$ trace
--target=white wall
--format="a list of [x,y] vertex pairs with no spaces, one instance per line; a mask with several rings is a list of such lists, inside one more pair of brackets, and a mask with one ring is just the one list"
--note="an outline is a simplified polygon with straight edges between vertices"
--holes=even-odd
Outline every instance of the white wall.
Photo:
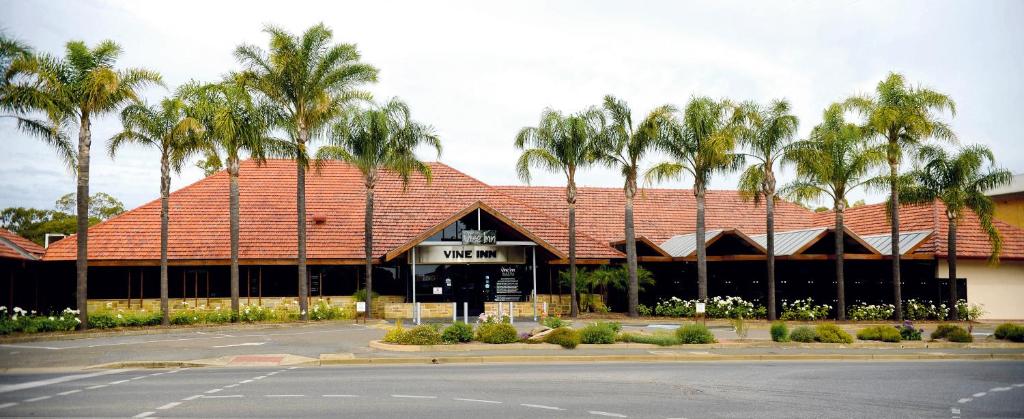
[[[1019,320],[1024,319],[1024,262],[1018,261],[1001,261],[997,266],[990,265],[984,260],[967,260],[959,259],[957,265],[957,277],[966,278],[967,284],[968,303],[973,304],[982,304],[986,313],[982,319],[996,319]],[[948,263],[944,260],[939,260],[937,278],[948,278]]]

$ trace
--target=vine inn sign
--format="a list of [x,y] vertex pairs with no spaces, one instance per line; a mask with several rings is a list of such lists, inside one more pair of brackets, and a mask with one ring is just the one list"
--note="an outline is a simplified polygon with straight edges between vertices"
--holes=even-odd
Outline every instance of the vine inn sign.
[[[546,307],[550,313],[568,313],[567,287],[558,275],[568,264],[567,206],[563,187],[489,186],[444,164],[432,163],[432,182],[415,176],[406,189],[397,175],[385,174],[376,191],[373,254],[373,316],[409,319],[417,302],[424,318],[472,315],[514,305],[517,316],[530,316]],[[832,212],[816,213],[784,200],[776,208],[777,297],[781,301],[808,298],[835,305],[833,244],[838,233],[846,244],[847,303],[890,303],[889,224],[882,204],[847,209],[847,230],[834,231]],[[269,160],[261,167],[250,161],[242,163],[240,181],[240,290],[243,304],[296,305],[295,164],[289,160]],[[174,192],[170,198],[169,282],[172,308],[189,306],[229,307],[229,248],[228,174],[220,172]],[[309,298],[339,306],[354,305],[352,294],[364,287],[363,205],[365,196],[358,169],[333,161],[307,177]],[[89,308],[157,309],[159,292],[159,203],[157,199],[89,229]],[[655,283],[640,294],[641,303],[651,305],[666,297],[696,298],[695,204],[692,191],[683,189],[646,189],[634,203],[639,264],[653,273]],[[736,296],[765,305],[765,208],[743,200],[736,191],[707,192],[707,252],[710,295]],[[991,249],[974,214],[963,219],[957,242],[961,295],[984,308],[990,319],[1024,319],[1024,230],[996,221],[1005,243],[998,266],[985,262]],[[6,231],[0,231],[0,304],[44,311],[74,306],[76,237],[72,236],[44,248]],[[940,302],[946,300],[946,229],[941,202],[901,208],[903,298]],[[622,188],[580,188],[577,200],[577,258],[582,270],[625,262]],[[604,303],[617,312],[626,308],[625,292],[612,292]]]

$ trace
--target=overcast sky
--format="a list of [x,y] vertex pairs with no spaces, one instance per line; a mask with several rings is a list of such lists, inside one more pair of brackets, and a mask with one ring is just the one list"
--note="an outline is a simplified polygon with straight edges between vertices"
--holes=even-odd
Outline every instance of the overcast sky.
[[[398,95],[410,105],[415,119],[433,125],[445,144],[441,161],[491,184],[517,184],[513,138],[522,126],[535,125],[544,107],[571,112],[599,103],[604,94],[614,94],[630,103],[636,120],[655,106],[667,103],[682,107],[692,95],[763,101],[787,97],[800,119],[800,136],[806,135],[819,120],[824,106],[853,94],[870,92],[889,71],[901,72],[912,82],[952,95],[959,111],[950,121],[963,142],[985,143],[995,151],[1000,165],[1017,173],[1024,172],[1021,105],[1024,101],[1024,1],[903,2],[885,1],[617,2],[577,1],[436,2],[170,1],[1,1],[0,24],[4,32],[42,51],[60,54],[66,41],[79,38],[90,44],[109,38],[121,44],[125,52],[118,65],[148,68],[160,72],[171,89],[191,79],[212,81],[238,66],[231,53],[241,42],[266,46],[265,24],[272,23],[297,33],[321,20],[334,30],[336,42],[356,43],[365,61],[380,68],[380,82],[368,87],[379,101]],[[51,208],[58,197],[74,190],[74,179],[48,147],[18,131],[6,117],[0,121],[0,205]],[[127,148],[114,160],[104,154],[106,142],[120,127],[112,114],[94,123],[91,191],[114,194],[130,208],[158,197],[158,156],[155,151]],[[588,170],[579,177],[580,184],[619,187],[623,183],[615,171]],[[171,182],[176,190],[203,177],[201,171],[191,166]],[[736,175],[718,177],[711,185],[718,189],[734,189]],[[533,184],[562,185],[561,176],[537,174]],[[153,103],[169,91],[156,87],[145,92]],[[666,185],[689,188],[692,178]],[[883,199],[878,193],[868,193],[869,203]]]

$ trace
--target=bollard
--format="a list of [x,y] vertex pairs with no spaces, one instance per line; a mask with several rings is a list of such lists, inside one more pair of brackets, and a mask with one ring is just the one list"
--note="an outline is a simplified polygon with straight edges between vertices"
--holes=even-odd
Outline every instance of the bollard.
[[543,313],[546,318],[548,315],[548,303],[549,302],[545,301],[543,303]]
[[464,307],[463,305],[464,311],[464,323],[468,324],[468,302],[464,302]]
[[455,302],[452,303],[453,315],[453,325],[456,321],[457,323],[457,303]]
[[415,324],[419,325],[421,322],[421,303],[417,301],[415,308],[416,313],[415,314]]
[[498,317],[500,318],[504,315],[503,310],[503,303],[499,302],[498,303]]
[[514,302],[509,302],[509,310],[510,320],[510,324],[514,324]]

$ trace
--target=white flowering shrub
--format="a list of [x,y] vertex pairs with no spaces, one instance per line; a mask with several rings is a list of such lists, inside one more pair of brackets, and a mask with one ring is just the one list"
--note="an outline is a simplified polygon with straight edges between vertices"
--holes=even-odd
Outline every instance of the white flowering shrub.
[[830,305],[824,304],[815,306],[813,298],[807,298],[805,299],[800,299],[790,302],[782,301],[782,313],[780,317],[781,320],[791,320],[810,321],[827,319],[832,309]]
[[505,314],[500,315],[493,313],[484,312],[479,315],[477,320],[477,324],[489,324],[510,323],[510,317]]
[[78,311],[68,308],[59,313],[55,313],[47,315],[42,315],[33,310],[29,311],[16,307],[9,311],[6,306],[0,306],[0,335],[15,333],[27,333],[61,331],[70,331],[77,327],[80,322],[78,318]]
[[[767,312],[765,307],[744,300],[740,297],[728,296],[717,296],[709,299],[705,307],[705,316],[711,318],[762,318],[766,317]],[[696,304],[700,300],[682,300],[675,296],[668,299],[659,301],[654,307],[653,312],[656,316],[675,317],[692,317],[696,315]]]
[[931,301],[912,299],[903,302],[904,318],[908,320],[946,320],[949,316],[949,308],[944,302],[937,305]]
[[895,311],[895,306],[891,304],[870,304],[862,303],[860,304],[851,306],[847,308],[847,315],[850,320],[871,321],[884,320],[888,320],[892,318]]

